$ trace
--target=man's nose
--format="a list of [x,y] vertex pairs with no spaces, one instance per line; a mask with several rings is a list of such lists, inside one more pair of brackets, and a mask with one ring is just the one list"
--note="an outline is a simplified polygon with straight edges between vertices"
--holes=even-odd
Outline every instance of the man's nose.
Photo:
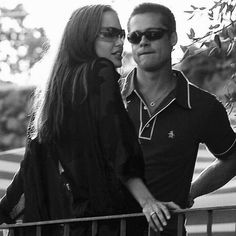
[[145,46],[149,44],[151,42],[144,36],[146,35],[142,35],[141,40],[139,44],[141,45],[139,46]]

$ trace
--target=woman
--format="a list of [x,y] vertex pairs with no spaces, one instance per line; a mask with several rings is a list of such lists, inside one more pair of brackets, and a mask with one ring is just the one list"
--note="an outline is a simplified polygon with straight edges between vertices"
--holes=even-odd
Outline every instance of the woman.
[[[73,13],[66,26],[55,62],[44,90],[36,94],[34,110],[28,134],[29,138],[24,159],[19,171],[0,204],[2,222],[12,223],[23,212],[23,222],[36,221],[127,213],[139,210],[124,186],[130,191],[142,208],[148,220],[157,212],[163,224],[169,217],[169,212],[165,205],[153,199],[143,183],[143,164],[142,155],[133,126],[126,112],[120,95],[118,83],[119,75],[115,69],[121,67],[123,44],[125,33],[122,29],[116,12],[109,6],[103,5],[92,5],[80,8]],[[120,227],[112,225],[107,226],[103,221],[99,227],[99,235],[118,235]],[[74,226],[71,235],[89,235],[91,227],[86,223]],[[60,235],[60,229],[46,230],[45,235]],[[154,217],[152,225],[156,222],[157,227],[161,228],[161,222]]]

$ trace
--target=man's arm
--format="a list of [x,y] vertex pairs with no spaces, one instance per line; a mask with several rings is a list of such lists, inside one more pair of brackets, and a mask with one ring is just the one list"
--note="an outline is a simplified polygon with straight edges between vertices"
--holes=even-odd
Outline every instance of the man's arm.
[[181,209],[178,205],[173,202],[162,202],[155,199],[140,178],[130,178],[125,184],[128,189],[141,206],[144,214],[151,227],[156,231],[158,230],[162,231],[163,229],[167,224],[167,220],[169,220],[171,216],[170,210],[179,210]]
[[201,172],[199,176],[192,182],[190,192],[190,202],[196,198],[202,195],[209,193],[218,189],[224,185],[233,178],[236,174],[236,151],[234,151],[229,157],[223,160],[218,159],[211,164],[211,165]]

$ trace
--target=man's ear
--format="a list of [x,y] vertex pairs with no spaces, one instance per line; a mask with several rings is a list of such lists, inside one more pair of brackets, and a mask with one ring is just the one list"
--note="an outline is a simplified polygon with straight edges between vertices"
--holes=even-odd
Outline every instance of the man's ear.
[[171,44],[173,48],[177,43],[178,39],[178,37],[176,31],[175,33],[174,31],[171,35]]

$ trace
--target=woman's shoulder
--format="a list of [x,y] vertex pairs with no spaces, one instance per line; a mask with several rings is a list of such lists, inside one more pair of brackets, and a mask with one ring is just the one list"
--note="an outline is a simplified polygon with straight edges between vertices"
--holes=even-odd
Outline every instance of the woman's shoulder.
[[116,81],[120,78],[120,74],[116,71],[114,64],[109,60],[105,58],[98,58],[93,62],[92,69],[92,78],[96,77],[96,78],[98,77],[102,79],[102,81],[106,81],[111,79],[109,78],[115,78],[112,80]]
[[94,65],[104,67],[108,66],[109,67],[115,68],[113,63],[109,59],[102,57],[95,59],[94,64]]
[[105,58],[97,58],[93,63],[92,70],[96,73],[100,72],[101,71],[108,71],[112,72],[116,71],[113,63],[109,60]]

